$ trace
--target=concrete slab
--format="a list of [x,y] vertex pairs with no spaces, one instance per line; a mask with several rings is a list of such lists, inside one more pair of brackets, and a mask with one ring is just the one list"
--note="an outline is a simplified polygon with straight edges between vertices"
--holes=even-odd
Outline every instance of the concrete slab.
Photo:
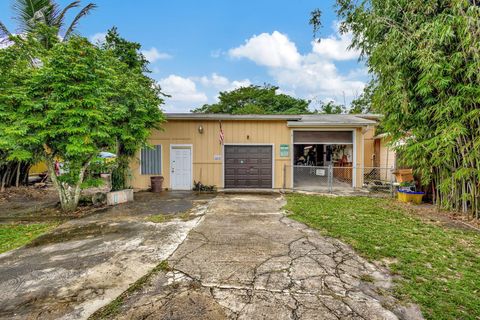
[[[322,236],[318,232],[285,217],[282,211],[284,200],[281,195],[223,194],[211,201],[203,221],[189,233],[188,237],[169,259],[169,263],[173,270],[156,276],[148,286],[128,298],[122,308],[118,319],[396,319],[423,319],[416,306],[405,306],[391,296],[392,278],[388,271],[365,261],[348,246],[338,240]],[[171,311],[179,307],[182,301],[182,318]]]
[[[163,260],[168,258],[186,237],[189,231],[199,223],[212,195],[207,197],[202,195],[167,193],[161,195],[148,193],[139,193],[134,196],[137,201],[109,208],[90,216],[67,222],[49,234],[38,238],[27,246],[0,255],[0,319],[85,319],[99,308],[109,303],[138,279]],[[186,221],[172,219],[164,223],[149,222],[146,218],[153,214],[173,214],[191,210],[193,219]]]

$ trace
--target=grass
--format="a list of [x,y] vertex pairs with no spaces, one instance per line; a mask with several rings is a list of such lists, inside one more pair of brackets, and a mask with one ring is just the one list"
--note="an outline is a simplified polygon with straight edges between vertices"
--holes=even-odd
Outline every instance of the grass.
[[153,276],[160,272],[166,272],[171,271],[171,268],[166,260],[163,260],[155,267],[145,275],[140,278],[124,292],[114,300],[110,303],[104,307],[98,310],[87,319],[91,320],[110,319],[121,313],[121,307],[126,299],[132,294],[136,292],[142,288],[146,283],[148,283]]
[[30,242],[34,239],[56,227],[59,223],[39,223],[37,224],[0,224],[0,253],[2,253],[24,245]]
[[480,319],[480,234],[475,232],[446,228],[423,221],[393,204],[392,200],[361,197],[332,197],[301,195],[288,195],[286,209],[291,212],[290,217],[320,230],[324,234],[340,239],[349,244],[364,257],[372,261],[391,261],[389,268],[395,274],[400,275],[395,288],[396,298],[417,303],[421,307],[424,317],[428,319]]

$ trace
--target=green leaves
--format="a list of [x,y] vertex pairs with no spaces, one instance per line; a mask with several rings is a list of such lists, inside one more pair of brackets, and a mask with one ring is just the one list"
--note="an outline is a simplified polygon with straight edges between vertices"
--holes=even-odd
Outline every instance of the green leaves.
[[[153,80],[144,75],[147,63],[138,51],[139,47],[135,45],[129,46],[125,40],[118,38],[119,47],[113,38],[120,36],[111,32],[109,45],[104,47],[93,46],[86,38],[74,37],[65,42],[52,42],[53,46],[48,50],[44,49],[37,36],[29,36],[25,39],[20,39],[8,48],[0,51],[0,115],[3,120],[0,124],[0,162],[14,160],[23,161],[41,153],[49,164],[52,172],[55,160],[63,164],[61,175],[51,176],[59,190],[62,206],[70,211],[75,208],[84,174],[91,161],[101,150],[118,151],[120,156],[133,156],[140,146],[144,146],[152,128],[158,128],[164,117],[159,107],[163,101],[159,98],[160,90]],[[53,29],[40,27],[40,31]]]
[[478,217],[480,213],[480,183],[478,177],[480,170],[480,153],[477,146],[480,135],[480,25],[480,6],[472,4],[468,1],[426,1],[364,0],[359,2],[351,0],[337,0],[338,14],[343,21],[343,31],[353,31],[354,46],[366,53],[366,62],[375,79],[371,100],[373,109],[385,115],[382,126],[396,141],[406,141],[401,151],[405,165],[413,167],[422,177],[423,181],[441,187],[436,198],[439,204],[449,209],[469,210]]
[[211,105],[205,105],[199,108],[192,110],[192,112],[205,113],[249,114],[273,114],[277,113],[284,114],[302,114],[311,113],[308,109],[310,101],[299,99],[283,94],[277,94],[278,87],[267,85],[262,87],[253,85],[247,87],[243,87],[230,91],[220,92],[219,102]]

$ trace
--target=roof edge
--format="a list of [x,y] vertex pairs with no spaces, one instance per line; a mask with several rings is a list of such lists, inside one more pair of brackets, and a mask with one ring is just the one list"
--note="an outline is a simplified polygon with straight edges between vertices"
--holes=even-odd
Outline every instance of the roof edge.
[[297,121],[302,119],[301,115],[283,115],[276,114],[272,115],[254,114],[239,115],[225,114],[198,113],[197,113],[165,113],[167,120],[197,120],[201,119],[206,120],[261,120],[265,121],[286,120]]
[[287,123],[287,127],[294,127],[292,128],[299,127],[338,127],[353,128],[371,126],[376,124],[375,122],[371,121],[366,122],[346,123],[324,122],[315,121],[303,122],[288,121]]

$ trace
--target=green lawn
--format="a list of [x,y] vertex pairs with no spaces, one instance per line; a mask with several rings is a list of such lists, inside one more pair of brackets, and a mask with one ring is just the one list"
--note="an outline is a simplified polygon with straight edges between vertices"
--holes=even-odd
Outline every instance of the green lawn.
[[39,224],[0,224],[0,253],[8,251],[21,246],[29,242],[40,235],[52,229],[58,225],[57,223],[43,223]]
[[352,246],[358,252],[369,260],[378,260],[386,259],[396,262],[389,266],[393,273],[401,275],[402,280],[398,280],[395,293],[397,298],[414,302],[420,305],[426,319],[480,319],[480,233],[445,228],[425,222],[394,205],[391,199],[382,199],[362,197],[332,197],[301,195],[288,195],[286,209],[291,212],[290,217],[320,230],[324,234],[341,239]]

